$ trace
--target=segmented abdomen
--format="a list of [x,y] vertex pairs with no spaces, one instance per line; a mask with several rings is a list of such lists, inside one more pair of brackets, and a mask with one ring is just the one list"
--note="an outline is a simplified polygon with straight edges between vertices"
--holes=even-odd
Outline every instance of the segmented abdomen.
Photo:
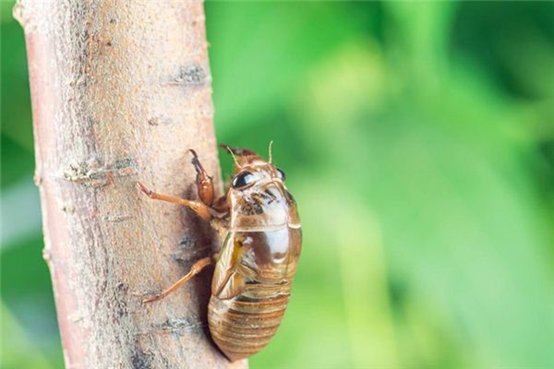
[[276,332],[286,308],[290,294],[291,282],[287,280],[280,284],[252,282],[247,282],[245,290],[240,294],[230,299],[222,300],[215,296],[212,296],[209,303],[208,318],[211,336],[217,345],[229,359],[233,361],[245,358],[258,352],[266,346]]

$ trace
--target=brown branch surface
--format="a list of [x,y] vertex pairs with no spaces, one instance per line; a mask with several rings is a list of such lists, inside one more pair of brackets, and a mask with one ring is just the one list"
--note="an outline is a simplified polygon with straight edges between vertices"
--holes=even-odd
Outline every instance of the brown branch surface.
[[212,343],[205,323],[211,271],[205,271],[178,292],[162,301],[146,307],[140,301],[160,291],[180,278],[196,260],[210,254],[216,239],[206,224],[188,210],[173,204],[155,202],[141,195],[135,186],[138,179],[159,192],[195,198],[193,168],[186,150],[195,148],[207,170],[215,176],[216,184],[220,186],[219,168],[212,119],[213,115],[203,5],[200,1],[108,1],[22,0],[13,11],[25,30],[31,83],[36,155],[36,181],[41,193],[45,240],[44,254],[52,275],[59,323],[67,368],[243,368],[246,362],[230,364]]

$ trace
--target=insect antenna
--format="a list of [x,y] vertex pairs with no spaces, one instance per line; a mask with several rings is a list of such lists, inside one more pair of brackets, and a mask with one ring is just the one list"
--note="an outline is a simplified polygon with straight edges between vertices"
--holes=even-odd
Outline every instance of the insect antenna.
[[269,159],[268,163],[271,164],[272,162],[272,152],[273,140],[271,140],[269,144],[268,153],[268,159]]
[[226,149],[231,155],[232,156],[235,163],[238,168],[242,169],[242,167],[239,163],[234,153],[232,148],[230,146],[221,144],[219,146]]

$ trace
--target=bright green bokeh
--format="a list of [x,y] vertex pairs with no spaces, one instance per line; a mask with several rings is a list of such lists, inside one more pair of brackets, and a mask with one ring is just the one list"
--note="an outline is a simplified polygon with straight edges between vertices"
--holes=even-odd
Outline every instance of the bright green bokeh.
[[[274,161],[287,172],[288,186],[299,203],[305,237],[302,256],[289,309],[281,327],[268,349],[250,359],[251,368],[486,368],[499,367],[554,368],[554,18],[554,2],[216,2],[206,3],[218,141],[266,152],[269,140],[274,140]],[[9,242],[2,241],[2,368],[60,368],[63,364],[48,272],[40,257],[42,246],[40,221],[21,232],[6,232]],[[3,2],[1,22],[2,178],[3,222],[16,196],[28,195],[36,199],[36,190],[29,187],[33,171],[32,131],[24,40],[21,28],[9,15],[11,3]],[[23,210],[38,212],[35,199]],[[230,158],[222,157],[225,172],[230,169]]]

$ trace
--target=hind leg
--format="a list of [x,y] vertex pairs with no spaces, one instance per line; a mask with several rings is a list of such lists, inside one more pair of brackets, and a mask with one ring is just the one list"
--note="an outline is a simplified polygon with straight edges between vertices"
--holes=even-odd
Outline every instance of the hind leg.
[[176,290],[202,271],[206,267],[213,263],[212,257],[207,257],[202,259],[201,259],[194,264],[189,272],[175,283],[161,293],[157,295],[144,300],[143,301],[144,304],[149,303],[163,299]]

